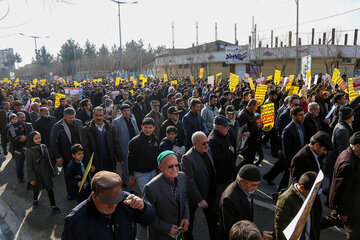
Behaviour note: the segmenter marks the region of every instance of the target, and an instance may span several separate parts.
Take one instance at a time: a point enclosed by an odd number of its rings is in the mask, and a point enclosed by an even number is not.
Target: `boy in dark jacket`
[[[67,186],[68,187],[69,195],[73,200],[77,200],[79,203],[88,198],[91,192],[90,184],[91,182],[90,175],[88,175],[79,193],[79,189],[81,184],[82,179],[86,169],[88,162],[82,161],[84,156],[84,152],[83,148],[81,144],[74,144],[71,148],[71,152],[73,158],[67,166],[67,169],[65,177]],[[90,172],[94,172],[96,168],[92,165]]]
[[[166,129],[166,137],[163,138],[159,146],[160,153],[166,150],[170,150],[175,152],[176,153],[181,156],[185,153],[185,148],[180,146],[179,141],[176,139],[178,134],[177,135],[178,129],[174,126],[168,126]]]

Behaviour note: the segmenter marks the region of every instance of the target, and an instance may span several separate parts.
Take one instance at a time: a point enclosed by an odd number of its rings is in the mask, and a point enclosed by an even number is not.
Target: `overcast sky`
[[[121,5],[122,36],[123,44],[128,41],[143,39],[146,45],[150,44],[154,47],[161,45],[172,46],[171,22],[174,21],[175,27],[175,48],[187,48],[196,42],[195,22],[199,22],[199,44],[215,40],[215,21],[218,26],[218,39],[234,43],[234,23],[238,24],[238,39],[240,45],[248,43],[248,37],[251,33],[252,19],[254,15],[257,26],[258,36],[265,46],[270,40],[270,29],[274,29],[274,36],[278,36],[284,41],[289,31],[293,30],[293,38],[295,34],[296,12],[295,0],[224,0],[220,1],[206,0],[139,0],[138,4],[131,5],[127,4]],[[72,38],[78,42],[83,47],[87,38],[99,48],[103,42],[110,48],[113,44],[119,45],[118,18],[117,5],[110,0],[65,0],[72,4],[51,0],[0,0],[0,19],[10,7],[8,15],[0,23],[0,49],[12,48],[24,58],[20,66],[31,62],[35,47],[33,38],[19,35],[21,33],[50,38],[41,38],[37,40],[38,48],[44,45],[52,54],[56,54],[67,39]],[[307,44],[313,26],[316,32],[315,40],[322,36],[322,32],[329,31],[333,26],[343,35],[348,32],[350,42],[353,42],[353,30],[360,27],[360,11],[358,10],[350,13],[320,21],[300,25],[299,30],[303,44]],[[300,23],[322,18],[352,10],[360,7],[360,2],[356,0],[300,0]]]

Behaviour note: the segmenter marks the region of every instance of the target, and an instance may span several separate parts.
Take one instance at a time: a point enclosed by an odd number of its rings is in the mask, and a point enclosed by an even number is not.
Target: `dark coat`
[[[96,92],[92,97],[91,101],[94,108],[101,105],[103,101],[102,99],[103,97],[103,93]]]
[[[289,167],[292,159],[296,154],[303,146],[301,144],[299,133],[298,133],[296,125],[294,121],[293,121],[287,125],[283,131],[282,136],[283,156],[284,154],[285,163],[287,168]],[[304,139],[304,144],[306,144],[306,137],[305,132],[303,129]]]
[[[159,153],[159,143],[157,138],[154,133],[150,136],[146,136],[142,131],[136,136],[130,140],[128,147],[128,157],[127,155],[128,163],[128,170],[130,176],[134,175],[134,171],[139,172],[151,172],[157,168],[157,157]]]
[[[189,201],[189,205],[197,207],[198,203],[203,200],[208,201],[209,193],[211,188],[216,188],[216,186],[210,186],[210,175],[202,158],[199,152],[193,147],[188,151],[186,152],[182,158],[181,164],[182,170],[187,176],[187,190]],[[210,160],[214,171],[216,173],[212,158],[210,151],[206,153]]]
[[[108,158],[103,160],[102,157],[100,147],[100,142],[98,130],[96,128],[94,119],[89,122],[85,125],[82,131],[82,135],[81,139],[84,150],[84,158],[86,162],[89,162],[92,154],[94,153],[93,161],[92,163],[95,167],[96,172],[104,170],[111,171],[115,172],[116,168],[116,163],[117,159],[123,159],[121,148],[115,148],[114,144],[115,138],[115,134],[114,130],[108,121],[104,120],[106,135],[106,142]]]
[[[144,118],[146,114],[146,113],[145,109],[146,110],[144,105],[142,104],[141,108],[138,103],[135,103],[132,109],[132,112],[136,120],[138,128],[141,129],[141,125]]]
[[[183,117],[183,124],[185,135],[184,146],[185,144],[186,150],[188,150],[192,147],[192,143],[191,138],[194,132],[195,133],[196,131],[200,131],[204,132],[205,130],[204,124],[203,124],[201,116],[198,114],[196,115],[190,111]]]
[[[54,112],[54,116],[56,119],[58,121],[62,119],[64,115],[64,111],[66,107],[63,107],[61,104],[59,107],[55,108]]]
[[[179,120],[176,125],[172,120],[168,118],[168,119],[164,121],[160,128],[160,138],[158,139],[163,139],[166,135],[166,128],[169,126],[175,126],[177,129],[177,135],[176,139],[178,140],[178,144],[181,144],[178,146],[183,146],[184,144],[185,136],[185,132],[182,125],[182,122]]]
[[[8,116],[4,109],[3,109],[1,110],[0,111],[0,130],[1,138],[5,140],[6,140],[7,130],[7,126],[9,121]]]
[[[346,106],[344,107],[349,107],[353,109],[355,109],[360,103],[360,95],[359,95],[350,102],[344,105],[337,105],[332,114],[333,117],[331,122],[330,124],[330,128],[333,129],[335,127],[339,120],[339,112],[341,107]]]
[[[310,142],[310,138],[317,132],[322,130],[322,127],[320,121],[318,117],[314,117],[308,112],[307,112],[304,117],[304,121],[303,123],[305,131],[306,137],[306,141],[309,142]]]
[[[246,195],[239,185],[238,181],[235,181],[229,185],[225,190],[222,195],[220,201],[220,229],[218,239],[225,240],[229,239],[228,235],[232,226],[237,222],[241,220],[246,220],[253,221],[253,210],[248,199]]]
[[[148,202],[144,201],[145,208],[143,212],[134,209],[122,202],[119,203],[116,208],[110,219],[103,216],[97,209],[91,197],[89,199],[84,201],[75,207],[65,219],[65,224],[61,239],[64,240],[97,240],[102,239],[113,240],[117,239],[126,240],[135,240],[136,236],[137,224],[135,223],[140,223],[146,226],[151,224],[155,217],[155,212],[153,207]],[[125,200],[128,197],[129,193],[123,192]]]
[[[75,143],[72,143],[70,132],[67,131],[66,128],[67,127],[64,119],[58,121],[53,127],[51,131],[50,140],[51,150],[54,155],[54,159],[63,158],[64,162],[67,163],[72,159],[71,148],[71,146]],[[73,123],[75,129],[79,136],[79,140],[81,138],[81,134],[83,126],[81,121],[77,119],[75,119]]]
[[[217,175],[217,184],[228,184],[233,181],[236,175],[235,168],[236,170],[235,161],[235,155],[229,148],[231,145],[231,139],[229,133],[225,136],[221,135],[218,130],[214,129],[210,132],[208,137],[209,145],[214,163]]]
[[[55,117],[51,116],[47,117],[49,118],[40,117],[35,123],[34,126],[34,130],[40,132],[41,136],[41,142],[47,146],[49,148],[51,147],[50,142],[50,137],[52,128],[55,124],[57,121]]]
[[[48,151],[46,145],[42,144],[39,146],[35,146],[31,148],[26,149],[25,152],[26,174],[27,180],[28,182],[32,181],[36,181],[36,185],[32,187],[36,190],[40,190],[44,188],[48,190],[52,189],[54,185],[53,186],[52,176],[57,172],[50,159]]]
[[[82,122],[84,126],[85,124],[93,119],[93,115],[91,110],[90,112],[90,116],[87,114],[85,110],[83,110],[79,111],[76,115],[76,118],[82,121]]]
[[[285,192],[280,195],[277,201],[275,211],[274,225],[275,229],[274,232],[275,239],[280,240],[284,240],[286,239],[283,232],[296,215],[300,209],[303,203],[303,201],[300,195],[292,184]],[[315,240],[319,239],[318,234],[320,230],[316,228],[316,226],[314,223],[314,205],[310,213],[311,219],[310,239]],[[299,240],[305,240],[305,231],[304,230]]]
[[[144,200],[149,202],[155,207],[156,215],[155,219],[149,227],[149,239],[154,240],[169,240],[174,239],[168,235],[171,231],[172,225],[180,226],[181,220],[184,219],[190,220],[189,208],[187,196],[186,180],[186,176],[183,172],[179,172],[177,177],[177,181],[179,192],[179,201],[175,200],[172,193],[167,180],[162,173],[153,178],[150,182],[145,185],[144,190]]]
[[[279,116],[277,130],[278,134],[281,138],[283,131],[288,124],[292,121],[292,119],[290,115],[290,108],[287,107]]]
[[[251,113],[245,108],[240,112],[238,117],[237,119],[239,123],[240,127],[241,127],[245,124],[247,124],[247,131],[251,132],[250,133],[250,136],[249,136],[247,141],[249,148],[254,148],[256,147],[256,143],[258,139],[260,132],[258,127],[257,126],[256,120],[254,116],[255,115]]]
[[[360,216],[360,204],[359,206],[360,198],[360,158],[354,154],[353,150],[349,147],[338,156],[335,164],[334,169],[333,177],[330,189],[329,196],[329,203],[332,208],[336,210],[339,215],[343,216],[347,216],[351,219],[356,216],[357,217],[355,221],[359,221],[358,217]]]
[[[72,160],[71,160],[67,166],[67,169],[65,175],[65,179],[67,187],[68,193],[71,197],[73,199],[78,201],[79,202],[84,200],[88,198],[91,192],[91,183],[90,174],[88,174],[86,181],[88,185],[84,189],[84,184],[80,192],[79,193],[79,189],[78,182],[81,182],[83,177],[83,171],[82,173],[81,163],[76,163],[74,159]],[[82,161],[82,162],[83,163],[85,170],[89,162],[83,161]]]
[[[10,153],[12,153],[13,154],[15,150],[23,149],[25,147],[26,143],[26,140],[25,142],[21,142],[19,141],[19,137],[22,135],[26,137],[27,139],[29,138],[29,134],[33,131],[33,127],[32,127],[31,123],[29,123],[25,122],[21,124],[19,122],[16,124],[10,124],[7,131],[7,138],[10,142]]]
[[[164,137],[161,142],[159,146],[159,152],[162,152],[166,150],[171,150],[172,152],[174,145],[175,145],[179,147],[181,147],[178,142],[176,138],[174,141],[175,142],[171,142],[167,137]]]
[[[169,102],[167,103],[162,107],[160,113],[161,111],[161,113],[165,120],[166,119],[168,118],[167,113],[168,108],[169,108],[174,105],[171,105]]]

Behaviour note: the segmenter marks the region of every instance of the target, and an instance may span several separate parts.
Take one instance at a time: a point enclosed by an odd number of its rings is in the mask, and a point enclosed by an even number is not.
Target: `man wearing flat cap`
[[[65,219],[65,224],[61,239],[66,240],[110,239],[135,240],[136,234],[136,221],[146,226],[151,224],[155,217],[155,211],[151,204],[134,195],[122,191],[122,181],[119,175],[115,173],[107,171],[100,171],[93,176],[91,183],[91,187],[93,191],[88,199],[77,205]]]
[[[241,220],[246,220],[253,221],[253,193],[258,187],[260,183],[261,177],[259,169],[255,166],[251,164],[247,164],[240,168],[236,180],[227,187],[221,197],[220,202],[220,229],[218,235],[218,239],[225,240],[229,239],[229,232],[232,226],[237,222]]]
[[[152,204],[155,208],[156,216],[154,222],[149,227],[149,240],[171,240],[173,236],[179,235],[188,230],[190,214],[189,213],[189,208],[186,189],[186,177],[185,173],[179,171],[180,164],[175,153],[172,151],[166,150],[159,154],[157,158],[158,166],[161,171],[162,172],[145,185],[144,192],[144,199]]]
[[[340,219],[343,223],[347,234],[347,239],[360,239],[360,166],[360,132],[355,132],[350,139],[350,146],[342,152],[341,152],[336,161],[333,174],[329,196],[329,201],[330,207],[336,211]]]

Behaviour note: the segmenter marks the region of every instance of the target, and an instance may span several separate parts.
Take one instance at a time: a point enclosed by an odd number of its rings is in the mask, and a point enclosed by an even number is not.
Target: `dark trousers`
[[[7,154],[7,142],[8,144],[6,137],[6,132],[5,134],[1,133],[1,144],[4,152],[4,156],[6,152]]]
[[[52,189],[46,189],[46,190],[50,203],[51,206],[56,206],[54,193]],[[33,200],[38,200],[38,197],[40,192],[39,190],[35,190],[34,188],[33,193]]]
[[[360,220],[359,222],[360,215],[356,216],[348,216],[348,221],[345,223],[343,223],[346,231],[346,236],[348,240],[356,240],[360,239]]]
[[[250,148],[250,146],[245,150],[242,152],[243,160],[239,165],[237,169],[238,170],[243,166],[247,164],[253,164],[254,162],[257,150],[256,144],[253,144]]]
[[[208,226],[210,238],[210,240],[216,240],[217,233],[218,229],[217,221],[218,219],[216,216],[216,210],[217,208],[214,200],[210,201],[212,202],[208,202],[208,206],[210,206],[206,209],[203,209],[203,212],[206,218]],[[190,221],[189,227],[187,232],[185,232],[184,237],[187,240],[194,240],[192,232],[193,230],[194,217],[197,207],[193,206],[189,206],[190,214]]]
[[[20,180],[24,180],[24,170],[23,172],[25,158],[24,151],[24,149],[19,149],[14,151],[13,159],[15,160],[16,166],[16,170],[17,178]]]
[[[277,133],[275,127],[273,127],[269,132],[265,132],[263,139],[262,137],[262,141],[264,144],[269,140],[270,140],[271,152],[271,154],[276,154],[278,149],[277,140]]]

